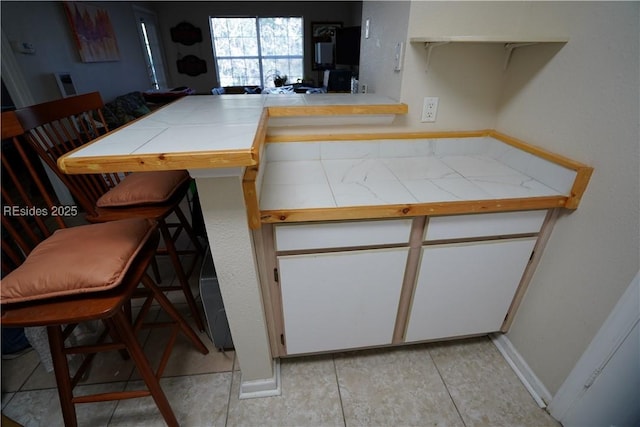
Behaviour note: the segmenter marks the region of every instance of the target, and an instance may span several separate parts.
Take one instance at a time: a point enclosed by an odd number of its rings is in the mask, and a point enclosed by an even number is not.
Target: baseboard
[[[546,408],[550,401],[551,403],[552,395],[538,378],[515,348],[505,334],[496,333],[489,335],[492,341],[528,391],[536,402],[542,408]]]
[[[245,399],[266,397],[277,396],[281,395],[280,363],[279,359],[273,359],[273,376],[270,378],[248,381],[243,381],[241,377],[239,396],[239,399]]]

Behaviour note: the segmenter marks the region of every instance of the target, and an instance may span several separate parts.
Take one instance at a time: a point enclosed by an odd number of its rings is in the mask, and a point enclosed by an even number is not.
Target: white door
[[[566,427],[587,427],[614,426],[619,427],[640,426],[640,273],[634,279],[584,353],[549,405],[549,412]]]
[[[366,250],[285,256],[278,257],[287,354],[296,354],[391,344],[407,258],[408,248]]]
[[[134,12],[137,22],[137,26],[147,67],[148,73],[152,88],[157,89],[167,89],[167,82],[165,70],[165,64],[162,51],[162,45],[158,30],[157,20],[155,14],[140,7],[134,6]]]
[[[526,238],[424,246],[406,334],[406,342],[493,332],[500,329],[529,260],[536,241],[536,237]]]

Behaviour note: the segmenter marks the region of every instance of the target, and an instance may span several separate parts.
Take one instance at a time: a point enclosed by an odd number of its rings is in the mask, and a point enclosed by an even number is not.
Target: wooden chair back
[[[93,215],[96,201],[111,188],[121,181],[122,176],[116,173],[98,174],[67,175],[60,171],[57,165],[58,159],[63,155],[88,143],[109,131],[106,121],[101,110],[104,104],[98,91],[43,103],[19,109],[15,112],[25,132],[27,140],[39,155],[67,186],[75,199],[89,215]]]
[[[45,326],[53,365],[64,424],[68,426],[78,426],[75,404],[118,400],[152,396],[167,425],[178,426],[178,421],[159,383],[180,331],[184,334],[203,355],[209,350],[146,272],[155,252],[160,237],[155,225],[148,223],[150,235],[146,233],[145,242],[133,256],[119,285],[111,288],[53,297],[44,295],[41,299],[11,303],[2,302],[2,327],[24,327]],[[30,161],[25,149],[31,147],[23,140],[26,136],[15,112],[4,112],[1,118],[3,152],[7,144],[14,144],[19,158],[8,160],[8,156],[0,156],[6,177],[1,183],[2,207],[2,277],[6,281],[5,275],[17,268],[37,245],[52,234],[53,229],[66,227],[61,215],[52,214],[58,203],[49,195]],[[73,390],[86,373],[97,352],[119,350],[132,359],[146,385],[146,389],[104,393],[76,395]],[[136,337],[142,327],[171,327],[165,348],[155,372]],[[102,320],[106,326],[95,344],[68,346],[65,342],[79,322]],[[170,317],[170,321],[151,324],[144,321],[155,299]],[[142,292],[146,299],[134,321],[131,316],[131,299],[139,294],[139,282],[145,286]],[[78,354],[86,354],[75,374],[70,371],[67,357]],[[61,265],[62,271],[86,269],[85,264]],[[26,171],[35,184],[36,192],[28,187],[21,171]],[[92,240],[86,245],[94,245],[93,253],[104,245],[104,241]],[[41,256],[55,258],[58,254],[41,252]],[[116,266],[112,272],[114,277],[122,271]],[[104,343],[107,336],[111,336],[112,342]],[[63,275],[55,275],[61,281],[65,280]],[[109,245],[122,241],[117,239]],[[107,226],[100,224],[89,227]],[[74,235],[71,229],[67,234]]]
[[[24,131],[14,112],[2,112],[1,122],[3,154],[1,158],[3,177],[1,184],[2,215],[1,219],[2,233],[1,247],[2,251],[2,277],[20,265],[35,246],[52,234],[55,229],[67,227],[62,216],[55,211],[61,207],[55,197],[42,181],[27,151],[31,149],[24,139]],[[9,156],[5,154],[10,151],[17,153],[17,156]]]

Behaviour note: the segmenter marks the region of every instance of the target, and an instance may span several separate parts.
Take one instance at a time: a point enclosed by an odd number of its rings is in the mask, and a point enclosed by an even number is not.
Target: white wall
[[[595,171],[578,211],[563,214],[556,226],[508,336],[518,351],[552,394],[556,392],[638,269],[640,260],[640,153],[639,109],[640,87],[639,45],[640,2],[446,2],[412,1],[407,21],[407,38],[431,35],[560,35],[569,37],[569,43],[524,47],[515,51],[507,70],[503,70],[503,47],[499,44],[462,45],[451,44],[434,48],[427,73],[424,47],[418,44],[408,45],[403,69],[400,101],[409,104],[409,115],[393,123],[396,128],[426,130],[459,130],[492,128],[591,165]],[[436,123],[419,123],[423,96],[440,96],[440,104]],[[398,16],[391,16],[390,23],[373,28],[386,31],[375,35],[383,46],[398,37],[397,28],[405,26]],[[371,10],[392,10],[398,3],[372,1],[363,5],[363,21]],[[387,71],[378,67],[360,72],[373,82],[386,77]],[[376,91],[383,94],[385,89],[376,85]]]
[[[497,128],[509,134],[592,165],[596,169],[578,211],[560,218],[508,337],[549,389],[555,393],[638,270],[640,255],[640,183],[640,136],[639,129],[640,69],[639,64],[640,2],[554,3],[542,2],[530,5],[528,15],[533,22],[556,21],[569,33],[570,41],[543,67],[534,57],[518,56],[512,65],[497,119]],[[526,69],[536,70],[535,75]]]
[[[16,53],[16,58],[25,79],[29,84],[35,102],[42,102],[62,98],[53,74],[59,71],[71,71],[78,93],[100,91],[103,98],[108,101],[119,95],[135,90],[139,91],[149,89],[150,85],[139,40],[131,4],[127,2],[95,2],[95,6],[100,6],[107,9],[115,31],[120,52],[120,60],[111,62],[83,63],[80,59],[62,3],[50,1],[36,2],[1,1],[1,29],[10,41],[22,41],[32,43],[37,51],[34,55]]]
[[[303,16],[305,28],[305,78],[309,77],[317,82],[321,82],[321,75],[311,70],[311,60],[313,53],[310,35],[312,22],[341,22],[345,26],[360,26],[361,2],[327,2],[317,1],[285,2],[259,1],[213,2],[198,2],[171,1],[155,3],[162,37],[165,47],[166,60],[169,70],[168,78],[172,86],[188,86],[200,93],[210,93],[211,89],[219,86],[216,74],[210,30],[209,17],[214,16]],[[188,22],[202,30],[203,41],[190,46],[184,45],[171,41],[170,28],[184,21]],[[187,55],[194,55],[207,61],[207,73],[194,77],[177,73],[176,60]]]
[[[401,95],[402,101],[409,105],[409,113],[402,123],[413,128],[426,131],[493,128],[504,76],[503,65],[503,49],[501,44],[449,44],[433,48],[427,70],[426,51],[423,43],[407,43]],[[515,23],[510,19],[503,19],[504,15],[518,14],[523,8],[523,2],[502,2],[498,3],[476,2],[446,2],[412,1],[408,24],[408,38],[445,35],[495,35],[512,34]],[[440,97],[436,123],[420,123],[423,99],[427,96]]]
[[[372,1],[363,3],[362,16],[362,29],[359,83],[368,85],[368,91],[374,93],[388,96],[394,99],[400,99],[400,94],[403,72],[394,70],[394,58],[396,42],[406,42],[407,36],[407,27],[403,25],[397,25],[408,21],[410,8],[410,1]],[[368,18],[370,25],[369,37],[365,39],[365,23]]]

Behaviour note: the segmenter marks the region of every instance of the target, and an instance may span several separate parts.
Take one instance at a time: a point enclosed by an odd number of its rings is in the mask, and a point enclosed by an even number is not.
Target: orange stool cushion
[[[155,229],[155,223],[145,219],[128,219],[118,221],[61,229],[42,242],[31,252],[22,265],[2,279],[0,286],[0,296],[2,304],[30,301],[53,297],[99,291],[113,288],[119,285],[136,256]]]
[[[176,171],[161,171],[139,172],[132,173],[126,176],[125,179],[98,199],[96,205],[103,208],[153,204],[162,203],[168,200],[181,185],[191,177],[186,170],[178,170]]]

